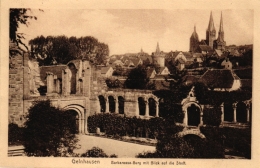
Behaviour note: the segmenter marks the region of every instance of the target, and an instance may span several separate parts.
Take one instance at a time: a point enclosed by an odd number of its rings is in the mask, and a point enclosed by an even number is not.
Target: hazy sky
[[[37,10],[32,10],[32,14],[37,16],[38,20],[31,20],[29,27],[21,26],[19,31],[25,33],[28,40],[36,37],[42,35],[46,36],[51,35],[61,35],[81,37],[82,36],[93,36],[101,42],[103,42],[109,45],[110,55],[114,54],[133,53],[140,52],[141,48],[149,54],[155,51],[157,42],[159,42],[160,48],[161,50],[166,52],[178,50],[181,51],[189,51],[189,39],[193,31],[195,25],[200,40],[206,38],[206,30],[208,25],[210,14],[210,10],[182,10],[184,9],[178,10],[146,9],[148,10],[137,9],[129,10],[125,9],[121,10],[115,9],[104,10],[60,9],[55,10],[43,9],[44,13]],[[253,44],[253,10],[242,10],[222,10],[225,38],[227,45],[236,44],[236,45]],[[221,10],[212,10],[215,27],[218,33],[219,28]]]

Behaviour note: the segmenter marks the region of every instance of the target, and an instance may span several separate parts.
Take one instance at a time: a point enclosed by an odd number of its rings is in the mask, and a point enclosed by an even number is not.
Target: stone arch
[[[78,124],[78,133],[81,134],[85,132],[86,131],[88,130],[85,130],[85,108],[83,106],[76,104],[72,104],[67,106],[66,106],[62,109],[65,111],[75,111],[77,113],[78,117],[77,116]]]
[[[124,104],[125,100],[123,96],[118,96],[118,110],[119,114],[124,114]]]
[[[98,98],[100,107],[100,111],[97,112],[104,112],[102,113],[106,112],[106,100],[104,96],[103,95],[99,95]]]
[[[238,102],[236,105],[236,116],[237,122],[246,123],[247,121],[247,107],[245,103],[243,102]]]
[[[146,107],[146,102],[144,98],[142,97],[138,97],[138,103],[139,111],[139,115],[144,116],[145,115]]]
[[[76,67],[74,63],[70,63],[69,62],[68,67],[70,71],[69,79],[70,83],[70,94],[76,94],[77,84],[77,71]]]
[[[205,135],[200,132],[200,130],[196,129],[192,129],[188,130],[185,130],[178,133],[176,134],[180,137],[183,137],[187,135],[195,135],[203,139],[206,138]]]
[[[184,117],[184,121],[183,121],[185,125],[198,126],[202,121],[201,122],[202,109],[200,105],[195,102],[190,102],[188,103],[184,105],[183,104]]]

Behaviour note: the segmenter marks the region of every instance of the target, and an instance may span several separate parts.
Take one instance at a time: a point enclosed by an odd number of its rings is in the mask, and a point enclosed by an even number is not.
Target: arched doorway
[[[103,112],[103,114],[106,110],[106,102],[104,96],[100,95],[101,96],[98,96],[100,104],[100,112]]]
[[[79,117],[78,113],[74,110],[68,110],[64,112],[63,117],[63,122],[66,127],[67,127],[69,132],[73,134],[78,134],[79,132]]]
[[[119,103],[118,108],[119,114],[124,114],[124,98],[121,96],[119,96],[118,99],[118,105]]]
[[[224,121],[227,121],[232,122],[234,119],[234,111],[233,107],[231,103],[224,103]]]
[[[195,104],[191,104],[187,109],[188,117],[188,125],[191,126],[198,126],[200,123],[200,111],[199,106],[198,108]]]
[[[148,100],[149,104],[149,116],[156,116],[156,103],[154,99],[153,98],[149,98]]]
[[[145,115],[146,105],[144,99],[145,98],[139,97],[138,99],[139,111],[139,115],[140,115],[144,116]]]
[[[72,94],[76,94],[76,76],[77,70],[74,64],[73,63],[69,63],[71,64],[68,64],[68,66],[71,72],[70,85],[70,93]]]
[[[236,115],[237,122],[246,123],[247,121],[247,108],[245,103],[241,102],[239,102],[238,104],[237,102]]]
[[[109,112],[114,113],[115,111],[115,100],[113,96],[108,96],[109,106]]]

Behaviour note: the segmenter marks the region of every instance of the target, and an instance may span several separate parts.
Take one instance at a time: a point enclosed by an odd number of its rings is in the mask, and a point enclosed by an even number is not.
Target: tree
[[[27,8],[12,8],[14,9],[10,9],[10,28],[9,35],[10,41],[16,43],[16,44],[19,48],[19,44],[23,45],[28,51],[28,48],[24,43],[22,40],[23,39],[25,39],[24,34],[25,33],[17,33],[17,31],[19,27],[20,24],[26,24],[24,25],[28,26],[28,19],[33,19],[37,20],[37,18],[36,16],[28,15],[28,13],[27,12],[31,10]]]
[[[72,133],[67,120],[69,117],[63,114],[64,112],[56,107],[52,106],[50,100],[42,101],[34,102],[33,106],[29,109],[27,117],[27,121],[25,122],[24,137],[24,141],[25,153],[29,156],[66,156],[69,154],[73,154],[73,150],[75,146],[74,146],[77,141],[74,134]]]
[[[109,53],[109,49],[107,44],[101,43],[95,38],[90,36],[82,37],[78,38],[74,37],[69,37],[64,36],[49,36],[45,37],[43,36],[37,37],[29,41],[29,43],[31,46],[31,55],[39,61],[40,65],[64,64],[68,63],[70,60],[77,59],[86,59],[95,64],[105,64]]]
[[[143,66],[139,65],[139,66],[131,70],[125,82],[125,87],[131,89],[154,89],[155,86],[154,85],[150,83],[150,79],[147,76],[146,68]]]

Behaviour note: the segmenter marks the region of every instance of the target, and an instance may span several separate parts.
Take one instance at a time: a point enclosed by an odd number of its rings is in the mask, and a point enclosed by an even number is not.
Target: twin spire
[[[212,13],[212,11],[211,11],[209,23],[208,28],[208,29],[206,30],[211,31],[215,30],[213,18]],[[219,32],[224,32],[223,26],[223,22],[222,13],[221,11],[221,16],[220,23]]]

